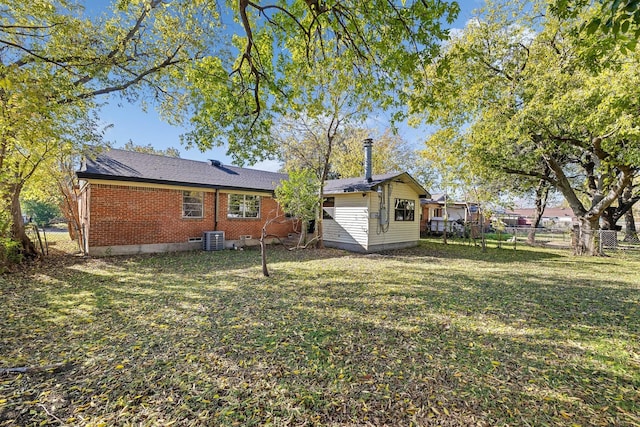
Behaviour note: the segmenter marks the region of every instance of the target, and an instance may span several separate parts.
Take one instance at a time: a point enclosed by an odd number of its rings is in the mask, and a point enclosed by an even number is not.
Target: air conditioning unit
[[[203,250],[208,251],[213,251],[224,250],[224,231],[206,231],[203,235]]]

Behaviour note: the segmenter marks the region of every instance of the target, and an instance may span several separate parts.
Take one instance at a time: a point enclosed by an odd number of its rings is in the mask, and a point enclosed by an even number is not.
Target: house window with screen
[[[434,208],[433,211],[433,217],[443,217],[443,209],[441,208]]]
[[[328,197],[324,199],[322,208],[323,214],[323,219],[334,219],[335,199],[334,197]]]
[[[260,218],[260,196],[237,194],[229,194],[228,199],[228,218]]]
[[[414,221],[415,215],[415,201],[406,199],[395,199],[395,221]]]
[[[203,218],[203,192],[193,191],[183,191],[183,212],[182,216],[185,218]]]

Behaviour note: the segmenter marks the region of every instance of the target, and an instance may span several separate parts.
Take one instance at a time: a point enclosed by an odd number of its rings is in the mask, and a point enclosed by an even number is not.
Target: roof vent
[[[223,163],[221,161],[213,159],[209,159],[211,166],[217,167],[219,168],[223,166]]]

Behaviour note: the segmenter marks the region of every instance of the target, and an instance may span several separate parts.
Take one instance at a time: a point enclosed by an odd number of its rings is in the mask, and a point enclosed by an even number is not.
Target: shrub
[[[0,237],[0,273],[4,273],[13,265],[20,263],[22,260],[22,255],[20,252],[20,243],[9,238],[4,237]]]
[[[50,202],[38,200],[25,200],[23,203],[25,213],[32,217],[33,221],[41,227],[49,225],[50,221],[55,218],[60,216],[60,210],[58,204],[55,202]]]

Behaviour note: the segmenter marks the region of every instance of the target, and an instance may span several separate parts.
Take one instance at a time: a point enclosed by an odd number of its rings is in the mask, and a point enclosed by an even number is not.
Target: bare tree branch
[[[147,7],[143,8],[134,25],[130,29],[125,36],[105,57],[104,64],[111,64],[113,59],[120,52],[124,51],[129,42],[138,34],[145,20],[148,16],[151,10],[152,10],[162,3],[162,0],[152,0]],[[72,83],[75,86],[79,86],[85,84],[94,78],[94,74],[88,74]]]
[[[83,93],[73,97],[63,99],[57,102],[59,104],[70,104],[78,100],[87,99],[97,96],[116,92],[120,92],[142,81],[146,77],[166,68],[184,61],[175,59],[177,55],[182,48],[180,45],[176,50],[161,63],[138,74],[132,79],[117,85],[106,87]]]

